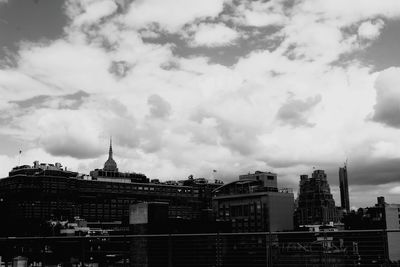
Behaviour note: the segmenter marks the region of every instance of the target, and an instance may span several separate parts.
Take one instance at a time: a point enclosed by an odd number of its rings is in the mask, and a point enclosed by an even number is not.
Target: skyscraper
[[[348,188],[348,184],[347,165],[347,161],[344,165],[344,167],[339,168],[339,174],[340,190],[341,204],[341,208],[347,211],[348,212],[350,211],[349,194]]]
[[[300,175],[300,184],[298,200],[298,206],[296,212],[296,220],[298,225],[322,224],[326,224],[330,222],[337,222],[338,218],[334,200],[330,191],[330,187],[327,180],[327,176],[323,170],[314,170],[311,178],[306,175]]]

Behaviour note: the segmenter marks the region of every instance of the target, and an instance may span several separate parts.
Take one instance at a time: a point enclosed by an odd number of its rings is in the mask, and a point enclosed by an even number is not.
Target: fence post
[[[265,260],[266,266],[269,266],[269,244],[268,235],[266,232],[265,237],[265,242],[266,256]]]
[[[130,247],[126,235],[124,235],[123,238],[123,249],[126,250],[125,253],[123,260],[123,266],[126,267],[128,266],[127,263],[129,256]]]
[[[383,262],[383,266],[387,266],[387,264],[389,261],[389,250],[388,245],[389,247],[388,240],[388,233],[386,229],[382,229],[382,240],[384,244],[383,248],[384,248],[383,258],[384,264]]]
[[[82,251],[81,252],[81,266],[85,266],[85,238],[80,236],[81,240],[81,247]]]
[[[168,267],[172,267],[172,238],[170,233],[168,236],[168,243],[167,241],[168,245]]]
[[[327,244],[328,244],[327,233],[328,232],[324,231],[323,236],[324,240],[323,238],[323,255],[324,265],[322,266],[328,266],[328,261],[327,256],[328,258],[327,247],[328,249]]]
[[[220,267],[221,266],[220,251],[220,236],[219,231],[216,236],[216,267]]]
[[[271,247],[272,249],[272,235],[270,230],[266,235],[266,264],[268,267],[273,266]]]

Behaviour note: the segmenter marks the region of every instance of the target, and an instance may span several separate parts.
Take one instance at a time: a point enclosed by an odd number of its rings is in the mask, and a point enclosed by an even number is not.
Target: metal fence
[[[174,267],[203,266],[215,267],[230,266],[250,267],[263,266],[305,266],[309,267],[322,266],[400,266],[400,230],[366,230],[362,231],[303,232],[243,233],[180,234],[142,235],[51,237],[14,237],[0,238],[0,254],[2,266],[134,266],[144,267],[159,266]]]

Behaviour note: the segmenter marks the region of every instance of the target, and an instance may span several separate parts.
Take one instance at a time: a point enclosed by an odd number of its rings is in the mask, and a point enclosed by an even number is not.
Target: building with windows
[[[72,221],[77,217],[86,220],[89,225],[109,225],[115,228],[128,229],[129,223],[129,206],[141,202],[163,202],[168,204],[168,217],[190,220],[197,219],[204,215],[204,210],[211,210],[211,191],[222,184],[206,183],[198,183],[191,181],[185,183],[167,184],[159,182],[151,183],[145,175],[137,173],[127,173],[119,172],[112,153],[112,144],[110,144],[109,155],[103,169],[97,169],[91,172],[91,176],[83,175],[68,170],[59,164],[47,164],[35,162],[33,166],[26,165],[15,167],[9,172],[9,176],[0,180],[0,213],[3,217],[0,221],[0,235],[40,235],[45,234],[47,221],[67,220]]]
[[[331,222],[339,222],[338,214],[332,194],[331,194],[329,185],[327,180],[327,176],[323,170],[314,170],[312,177],[308,177],[308,175],[300,175],[300,185],[297,203],[298,204],[295,215],[297,225],[327,224]]]
[[[350,212],[350,206],[349,195],[348,182],[347,163],[344,166],[344,167],[339,168],[339,180],[340,190],[341,204],[341,208],[347,212],[347,213]]]
[[[238,180],[225,185],[214,190],[213,203],[213,208],[217,220],[222,221],[230,221],[234,232],[283,231],[288,231],[293,229],[294,196],[290,189],[278,189],[277,184],[277,175],[273,173],[256,171],[254,174],[241,175]]]
[[[400,232],[395,230],[400,230],[400,204],[389,204],[385,202],[385,198],[381,196],[377,198],[377,203],[374,207],[360,208],[357,212],[353,211],[344,217],[345,226],[347,230],[368,230],[375,229],[388,230],[385,232],[381,232],[381,235],[385,235],[386,249],[383,253],[387,253],[387,257],[392,261],[400,261]]]
[[[239,180],[247,180],[258,181],[262,181],[263,185],[266,191],[267,190],[274,191],[277,187],[278,189],[277,178],[277,174],[271,172],[267,172],[255,171],[256,172],[252,174],[250,173],[242,175],[239,176]]]

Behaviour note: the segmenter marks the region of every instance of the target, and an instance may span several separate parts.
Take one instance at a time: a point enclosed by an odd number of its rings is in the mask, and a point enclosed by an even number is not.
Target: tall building
[[[341,204],[341,208],[347,212],[348,214],[350,211],[349,193],[348,186],[348,179],[347,166],[347,162],[344,166],[344,167],[339,168],[339,176],[340,190]]]
[[[260,172],[258,171],[253,174],[241,175],[238,180],[225,185],[214,190],[213,203],[213,209],[218,221],[231,222],[233,232],[239,232],[279,231],[288,231],[293,230],[293,222],[294,196],[290,189],[278,189],[277,184],[277,175],[269,172]]]
[[[327,176],[323,170],[314,170],[310,179],[307,175],[300,175],[300,186],[298,200],[298,206],[296,212],[296,221],[298,225],[326,224],[330,222],[338,222],[338,217],[335,202],[331,193],[329,185],[327,180]]]

